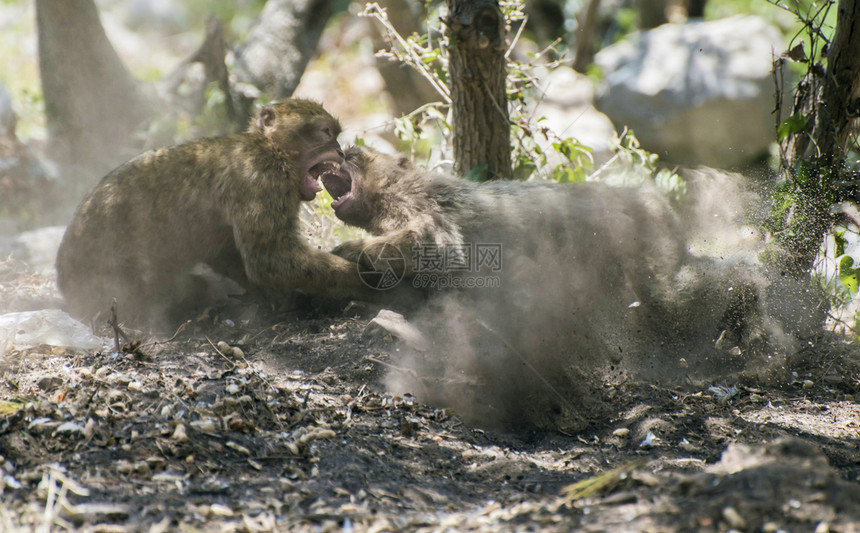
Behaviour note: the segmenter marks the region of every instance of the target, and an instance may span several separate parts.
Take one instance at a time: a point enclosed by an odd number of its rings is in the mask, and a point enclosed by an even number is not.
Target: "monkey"
[[[300,99],[291,99],[262,107],[245,132],[195,140],[180,145],[145,152],[108,173],[82,200],[67,227],[56,258],[59,288],[72,314],[86,319],[109,309],[114,298],[123,315],[143,324],[167,326],[194,307],[197,296],[190,271],[197,263],[204,263],[244,286],[268,295],[286,294],[296,290],[315,296],[370,300],[379,296],[362,282],[352,262],[310,247],[301,237],[298,217],[301,201],[311,201],[321,189],[317,182],[320,175],[339,167],[343,153],[336,139],[341,130],[339,123],[317,103]]]
[[[386,155],[362,145],[347,148],[342,167],[326,173],[321,180],[333,199],[331,207],[342,222],[367,230],[373,236],[343,243],[331,252],[351,261],[362,262],[384,255],[387,247],[395,248],[406,260],[405,277],[418,285],[446,278],[499,276],[504,297],[523,296],[530,306],[537,297],[549,300],[570,299],[573,294],[597,294],[612,307],[632,305],[661,322],[681,323],[692,320],[684,307],[666,303],[680,297],[692,305],[710,297],[701,285],[717,279],[728,284],[731,277],[748,279],[749,283],[740,282],[735,291],[740,299],[745,292],[740,286],[760,284],[755,275],[742,272],[750,265],[724,268],[689,253],[684,226],[664,194],[654,186],[614,187],[595,182],[564,184],[545,181],[493,181],[478,183],[415,167],[407,157]],[[464,280],[448,280],[444,287],[474,286]],[[497,245],[501,257],[492,256],[492,245]]]
[[[385,155],[365,147],[348,147],[341,170],[324,174],[321,181],[334,200],[331,205],[338,219],[371,232],[371,237],[342,243],[332,253],[371,268],[375,257],[391,256],[394,249],[406,260],[405,278],[417,286],[435,288],[426,313],[418,322],[443,346],[432,359],[414,355],[417,375],[437,370],[440,357],[449,362],[444,375],[472,374],[479,383],[472,397],[457,383],[424,393],[473,414],[476,421],[500,417],[504,426],[527,420],[538,427],[576,431],[592,413],[602,412],[593,373],[666,379],[685,373],[737,370],[741,358],[729,354],[728,347],[757,345],[762,332],[762,281],[755,270],[695,256],[687,248],[684,225],[664,194],[654,186],[615,187],[593,182],[566,184],[541,181],[477,183],[416,167],[405,157]],[[480,254],[495,246],[500,253],[498,262]],[[422,380],[411,381],[403,390],[420,391]]]
[[[379,256],[387,246],[393,246],[407,259],[405,276],[410,278],[430,262],[427,254],[441,254],[440,262],[459,266],[435,271],[436,275],[465,276],[471,272],[462,265],[482,258],[466,256],[479,244],[501,244],[502,263],[521,262],[533,258],[548,245],[584,271],[587,264],[601,265],[593,274],[604,275],[607,265],[619,265],[624,272],[623,280],[617,276],[605,276],[610,283],[626,283],[647,298],[665,278],[675,272],[687,255],[677,217],[661,194],[653,188],[614,188],[595,183],[565,184],[546,182],[491,181],[479,184],[414,167],[408,158],[389,156],[363,146],[346,149],[343,170],[326,173],[321,180],[333,199],[332,207],[337,217],[346,223],[366,230],[374,236],[341,244],[332,253],[353,261],[360,261]]]

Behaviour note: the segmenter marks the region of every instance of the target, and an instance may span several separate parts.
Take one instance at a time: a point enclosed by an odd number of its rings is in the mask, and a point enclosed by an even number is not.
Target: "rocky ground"
[[[366,326],[377,310],[364,306],[272,314],[250,306],[205,312],[174,335],[156,336],[128,329],[126,340],[96,323],[101,338],[93,339],[87,327],[65,323],[59,313],[41,311],[61,307],[53,278],[51,245],[40,267],[5,258],[9,249],[0,248],[0,531],[558,531],[860,531],[860,406],[860,351],[840,337],[823,335],[791,362],[792,380],[777,387],[719,380],[682,382],[670,387],[629,380],[602,388],[609,414],[578,434],[501,429],[411,396],[389,394],[384,386],[386,373],[402,371],[398,340],[384,334],[365,335]],[[348,137],[372,137],[389,118],[362,109],[363,119],[353,116],[355,89],[342,85],[342,79],[358,79],[364,93],[381,84],[369,51],[360,62],[343,53],[333,56],[337,69],[323,63],[323,75],[305,77],[299,94],[316,95],[346,123]],[[32,4],[9,4],[0,11],[2,62],[10,92],[17,96],[37,81]],[[166,59],[150,51],[154,38],[144,44],[104,13],[108,33],[121,53],[172,65],[196,46],[200,36],[180,36],[185,44]],[[545,113],[566,127],[588,123],[588,116],[566,100],[563,109]],[[35,343],[21,342],[31,332],[8,314],[27,311],[57,329],[35,331]],[[29,100],[18,103],[21,122],[38,134],[41,109]],[[18,135],[30,139],[32,132],[19,126]]]
[[[782,388],[685,385],[667,388],[634,381],[605,387],[613,415],[580,434],[497,430],[474,420],[466,423],[444,405],[429,406],[409,395],[392,396],[381,386],[383,373],[397,367],[398,342],[384,335],[363,334],[375,310],[359,306],[345,310],[281,313],[208,311],[168,340],[129,330],[127,340],[103,339],[104,348],[81,350],[46,344],[20,350],[7,341],[0,365],[0,527],[3,531],[62,530],[99,531],[498,531],[502,530],[663,531],[860,531],[860,409],[854,399],[860,390],[857,349],[831,339],[809,347],[793,383]],[[37,275],[6,260],[0,282],[1,313],[57,303],[50,275]]]

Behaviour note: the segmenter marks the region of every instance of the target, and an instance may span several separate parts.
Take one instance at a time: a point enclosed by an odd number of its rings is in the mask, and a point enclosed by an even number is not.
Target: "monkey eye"
[[[305,138],[313,141],[324,143],[335,140],[338,134],[340,133],[338,128],[327,121],[315,121],[315,122],[303,124],[299,129],[300,134]]]
[[[329,123],[324,123],[319,125],[316,135],[320,140],[322,142],[336,141],[337,137],[340,132],[338,127]]]

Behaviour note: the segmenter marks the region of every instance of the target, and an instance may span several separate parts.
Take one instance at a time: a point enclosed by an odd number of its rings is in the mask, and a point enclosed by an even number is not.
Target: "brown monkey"
[[[338,218],[349,224],[368,230],[375,237],[343,243],[333,253],[354,261],[377,257],[389,245],[395,246],[407,260],[406,274],[429,273],[460,277],[470,274],[485,274],[491,257],[468,257],[468,254],[492,253],[491,245],[501,245],[501,265],[525,265],[529,260],[547,259],[547,254],[614,285],[625,284],[643,298],[658,289],[661,280],[673,276],[686,253],[675,215],[659,192],[648,188],[614,188],[592,183],[572,185],[543,182],[490,182],[479,184],[416,168],[405,157],[392,157],[364,147],[352,147],[346,151],[343,171],[327,173],[321,180],[334,199],[332,206]],[[502,268],[502,275],[510,281],[507,270],[517,270],[517,277],[522,277],[522,269]],[[587,265],[602,265],[590,273]],[[608,271],[619,268],[623,275]]]
[[[691,255],[687,249],[684,228],[662,193],[652,187],[613,187],[598,183],[563,184],[548,182],[496,181],[477,183],[414,167],[407,158],[385,155],[369,148],[356,146],[346,150],[343,169],[327,172],[321,180],[333,198],[332,207],[340,220],[368,231],[374,236],[341,244],[332,253],[370,267],[372,259],[386,255],[386,248],[395,247],[406,261],[406,273],[417,287],[477,287],[472,278],[496,277],[502,297],[476,291],[479,300],[494,302],[514,296],[527,308],[538,302],[563,301],[562,307],[580,306],[587,313],[595,310],[595,299],[612,312],[619,306],[638,308],[640,316],[650,315],[663,324],[695,321],[688,306],[709,305],[715,311],[697,315],[703,327],[724,319],[718,313],[730,306],[712,302],[726,298],[720,293],[730,291],[732,298],[755,298],[752,280],[760,275],[753,267],[725,265]],[[736,288],[727,290],[733,279]]]
[[[406,261],[406,272],[416,287],[460,287],[464,290],[434,291],[427,313],[418,314],[418,325],[432,332],[436,349],[432,356],[414,355],[398,364],[414,367],[417,377],[438,372],[442,360],[444,380],[408,380],[408,376],[391,376],[396,389],[414,391],[429,400],[439,399],[476,419],[577,431],[600,408],[595,402],[603,383],[594,374],[634,371],[659,380],[675,373],[735,369],[746,363],[729,353],[729,347],[758,345],[762,321],[760,279],[756,269],[693,256],[687,250],[682,226],[663,195],[653,187],[611,187],[598,183],[496,182],[476,183],[416,168],[405,158],[384,155],[362,146],[346,149],[343,170],[323,175],[322,182],[334,199],[333,208],[339,219],[372,232],[370,238],[342,243],[334,253],[372,268],[377,257],[390,257],[396,248]],[[473,386],[455,378],[471,375]],[[681,356],[688,362],[679,372]],[[427,382],[437,384],[422,391]],[[501,260],[492,258],[494,248]]]
[[[338,122],[316,103],[295,99],[263,107],[246,132],[222,137],[195,140],[182,145],[146,152],[110,172],[82,201],[66,231],[57,256],[58,285],[74,315],[88,317],[109,309],[113,298],[117,298],[120,311],[125,317],[135,316],[144,322],[159,323],[166,317],[173,321],[194,298],[189,270],[200,261],[244,285],[275,294],[296,290],[316,295],[369,299],[375,294],[361,282],[354,265],[341,258],[309,247],[300,236],[298,213],[301,201],[311,201],[320,189],[315,179],[342,162],[342,151],[336,139],[341,130]]]
[[[418,316],[418,326],[432,332],[439,352],[428,358],[418,356],[398,364],[414,364],[417,376],[438,373],[438,361],[444,361],[443,376],[455,378],[423,391],[420,379],[402,385],[427,400],[451,405],[475,421],[578,431],[588,417],[598,412],[591,373],[618,355],[620,346],[625,356],[638,346],[618,333],[628,327],[630,303],[659,300],[658,293],[669,283],[686,254],[676,231],[677,219],[657,191],[612,188],[590,183],[576,185],[538,182],[488,182],[479,184],[414,167],[407,159],[384,155],[363,147],[346,149],[343,171],[329,173],[321,179],[334,200],[332,206],[339,219],[370,231],[373,237],[344,243],[333,252],[371,267],[373,258],[390,255],[393,247],[406,259],[407,275],[417,287],[462,289],[432,292],[428,312]],[[472,378],[475,386],[463,386],[462,375]],[[649,306],[635,307],[637,314]]]

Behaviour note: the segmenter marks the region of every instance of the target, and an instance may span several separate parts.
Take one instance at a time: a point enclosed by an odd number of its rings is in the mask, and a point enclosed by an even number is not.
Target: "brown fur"
[[[728,353],[729,347],[756,339],[760,320],[754,271],[689,255],[681,225],[663,195],[653,187],[611,187],[596,183],[488,182],[479,184],[413,167],[406,159],[384,155],[360,146],[345,151],[346,174],[330,174],[322,178],[339,219],[370,231],[374,236],[340,245],[333,253],[361,262],[394,245],[406,260],[408,274],[416,286],[440,281],[463,290],[435,291],[427,312],[417,318],[419,326],[432,334],[437,349],[430,358],[419,354],[400,362],[422,376],[438,372],[441,363],[444,380],[412,380],[404,375],[391,375],[392,390],[411,391],[454,408],[481,422],[494,421],[576,431],[601,410],[598,393],[602,380],[593,380],[594,373],[630,371],[660,379],[689,371],[679,366],[680,356],[689,360],[689,370],[724,370],[739,360]],[[471,270],[439,269],[427,271],[428,257],[441,253],[442,261],[460,259],[461,250],[480,244],[502,246],[501,270],[473,265]],[[495,278],[500,282],[494,285],[468,284]],[[463,376],[473,378],[475,386],[463,386]],[[722,331],[726,340],[714,347]],[[427,382],[438,385],[421,390]]]
[[[379,256],[386,246],[395,246],[406,260],[406,277],[426,274],[427,255],[443,253],[443,260],[458,262],[461,251],[477,244],[502,245],[501,271],[440,269],[428,273],[435,277],[474,278],[493,276],[500,278],[499,290],[472,291],[480,302],[519,301],[524,310],[536,304],[576,314],[599,316],[603,310],[612,315],[636,302],[638,320],[659,333],[682,328],[705,330],[717,336],[723,327],[732,330],[738,337],[754,335],[749,322],[757,319],[752,311],[741,319],[731,317],[755,298],[752,279],[760,276],[756,269],[692,256],[687,250],[684,228],[663,195],[653,187],[612,187],[597,183],[562,184],[547,182],[492,181],[479,184],[415,167],[406,158],[386,155],[365,147],[352,147],[345,151],[345,172],[324,175],[323,183],[335,199],[332,205],[339,219],[370,232],[374,236],[341,244],[332,253],[356,262]],[[712,307],[711,312],[691,312],[701,306]],[[464,287],[468,283],[447,283]]]
[[[658,192],[651,189],[613,188],[591,183],[572,185],[567,184],[499,181],[479,184],[416,168],[405,158],[388,156],[364,147],[352,147],[345,152],[345,165],[351,178],[350,193],[343,198],[344,184],[337,184],[343,177],[330,175],[323,178],[326,188],[339,198],[333,204],[336,215],[345,222],[368,230],[374,237],[344,243],[333,252],[353,261],[378,255],[384,245],[395,245],[407,260],[407,275],[411,275],[430,244],[432,251],[444,250],[448,254],[458,254],[464,245],[480,243],[503,245],[503,271],[528,260],[551,255],[581,272],[588,272],[613,285],[626,284],[640,298],[647,298],[675,273],[686,255],[675,215]],[[619,272],[607,272],[603,265],[616,265]],[[462,276],[463,271],[448,271],[445,275]],[[589,265],[601,265],[591,273]]]
[[[72,313],[84,318],[109,309],[113,298],[117,299],[120,312],[126,319],[134,315],[146,322],[159,322],[166,313],[180,313],[196,299],[188,272],[196,263],[203,262],[240,283],[276,295],[297,289],[315,295],[363,298],[375,296],[359,279],[355,265],[333,255],[310,248],[300,235],[298,216],[301,201],[312,199],[317,190],[309,169],[321,161],[341,162],[342,154],[336,140],[341,128],[337,122],[317,103],[295,99],[264,107],[246,132],[223,137],[199,139],[179,146],[146,152],[112,171],[84,198],[68,227],[57,256],[58,283]]]

